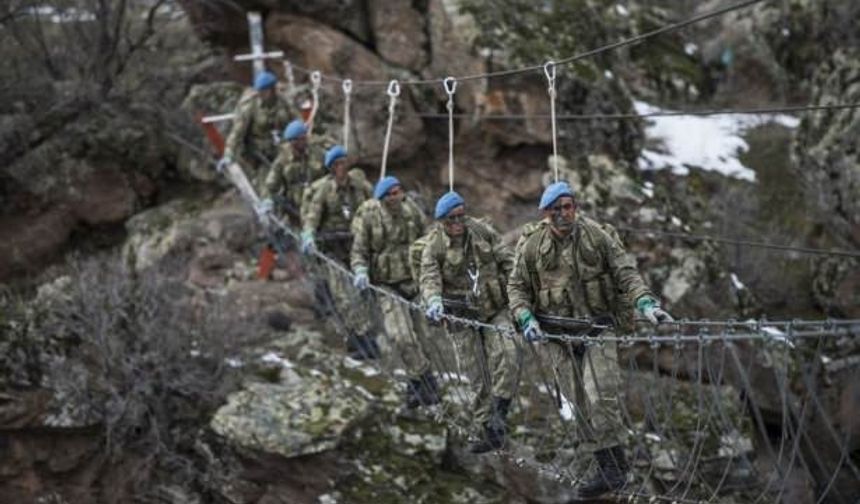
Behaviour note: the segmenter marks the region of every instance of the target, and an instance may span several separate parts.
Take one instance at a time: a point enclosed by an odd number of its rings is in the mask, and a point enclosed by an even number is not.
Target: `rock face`
[[[795,173],[803,182],[806,198],[818,212],[814,219],[828,231],[828,241],[835,248],[855,250],[860,246],[860,156],[850,141],[860,130],[860,113],[855,109],[830,110],[808,115],[803,120],[793,143],[793,154],[796,161]],[[841,317],[854,317],[860,304],[860,270],[857,259],[841,257],[829,257],[816,260],[813,291],[820,306],[830,314]],[[839,51],[818,67],[811,85],[814,103],[823,105],[852,103],[860,98],[860,90],[856,83],[860,75],[860,51]]]
[[[843,246],[855,248],[860,247],[860,157],[849,141],[860,130],[860,113],[855,109],[825,111],[807,116],[802,122],[794,146],[794,152],[797,159],[797,175],[805,180],[809,197],[816,202],[822,214],[822,220]],[[813,103],[823,105],[851,103],[860,98],[860,88],[855,84],[860,75],[860,51],[839,51],[819,67],[812,82]]]
[[[247,389],[234,394],[212,419],[211,426],[215,432],[241,447],[280,455],[287,458],[317,453],[335,448],[346,431],[364,419],[369,414],[369,402],[356,387],[344,387],[319,379],[305,380],[294,374],[283,385],[251,384]]]
[[[0,230],[3,252],[0,262],[0,280],[24,272],[32,273],[47,260],[54,257],[74,231],[84,227],[107,227],[119,225],[149,200],[156,188],[153,181],[166,168],[162,158],[164,143],[154,127],[127,127],[121,119],[87,117],[77,122],[57,126],[61,130],[19,157],[10,159],[0,172],[15,189],[14,201],[16,205],[13,213],[0,216]],[[22,127],[21,135],[27,136],[27,127]],[[28,134],[36,136],[40,133],[35,129]],[[129,163],[122,163],[123,156],[128,156]],[[79,141],[87,137],[86,144]]]

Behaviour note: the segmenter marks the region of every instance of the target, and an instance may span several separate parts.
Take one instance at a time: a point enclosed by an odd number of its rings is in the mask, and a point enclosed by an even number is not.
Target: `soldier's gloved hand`
[[[518,322],[522,328],[524,336],[527,342],[531,343],[536,342],[543,342],[546,338],[542,331],[538,322],[530,311],[524,311],[518,318]]]
[[[304,230],[301,234],[301,252],[306,255],[316,251],[315,241],[314,236],[314,232],[310,230]]]
[[[219,173],[223,173],[227,166],[234,162],[230,156],[225,155],[218,161],[216,165],[216,169]]]
[[[254,209],[258,216],[263,217],[269,214],[273,211],[274,205],[271,199],[266,198],[259,201],[259,202]]]
[[[444,307],[441,298],[437,296],[430,299],[429,305],[425,312],[425,316],[430,320],[434,322],[439,322],[441,319],[444,312]]]
[[[357,267],[355,270],[355,276],[353,282],[354,287],[363,292],[369,285],[369,279],[367,275],[367,269],[364,267]]]
[[[649,296],[642,296],[637,301],[637,309],[650,323],[657,325],[662,322],[671,322],[675,320],[669,313],[662,309],[656,300]]]

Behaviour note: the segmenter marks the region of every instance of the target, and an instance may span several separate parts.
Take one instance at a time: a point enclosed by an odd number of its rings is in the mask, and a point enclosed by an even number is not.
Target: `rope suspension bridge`
[[[634,476],[613,498],[626,502],[719,503],[733,494],[743,495],[743,502],[776,502],[793,498],[792,481],[800,471],[815,483],[809,502],[857,503],[858,493],[845,490],[853,480],[860,489],[856,434],[831,399],[820,394],[836,378],[850,384],[850,379],[839,374],[853,367],[860,351],[860,320],[677,320],[654,327],[639,322],[629,335],[594,320],[570,320],[579,324],[576,333],[547,335],[548,344],[560,343],[585,346],[600,355],[617,347],[626,389],[638,402],[619,400],[627,432],[622,435],[633,454]],[[860,104],[840,104],[626,114],[582,115],[555,114],[555,68],[765,2],[748,0],[576,55],[528,67],[442,79],[356,80],[328,75],[285,61],[285,72],[292,83],[294,71],[310,76],[313,84],[313,116],[317,112],[320,88],[328,84],[340,85],[344,96],[343,144],[349,147],[350,105],[354,88],[384,87],[389,101],[380,179],[386,175],[388,153],[401,86],[442,86],[447,96],[446,114],[418,113],[420,118],[449,120],[448,188],[454,191],[454,119],[505,120],[544,118],[552,120],[553,154],[558,152],[556,122],[571,120],[640,120],[658,116],[689,115],[808,113],[859,108]],[[513,327],[442,313],[442,326],[434,328],[426,350],[434,372],[446,381],[448,397],[432,409],[434,419],[462,438],[473,435],[479,427],[450,404],[469,405],[472,399],[456,348],[446,327],[457,326],[492,330],[516,342],[521,383],[515,398],[517,414],[512,424],[524,427],[514,432],[507,447],[493,452],[502,464],[527,470],[559,485],[559,502],[594,469],[592,459],[576,448],[586,438],[577,405],[568,402],[558,391],[555,369],[535,348],[541,343],[527,344]],[[500,78],[539,71],[546,73],[551,115],[471,115],[454,113],[454,95],[459,82]],[[859,258],[860,251],[819,249],[703,235],[620,226],[621,231],[696,241],[707,241],[814,255]],[[355,275],[338,260],[315,249],[308,252],[312,283],[333,273],[351,282]],[[424,315],[425,306],[372,283],[366,293],[352,292],[352,302],[373,308],[383,297]],[[256,212],[261,225],[284,247],[300,238],[299,233],[271,212]],[[225,172],[250,208],[260,209],[260,198],[235,162]],[[396,357],[388,354],[376,364],[381,372],[394,382],[399,381]],[[601,378],[586,356],[586,386],[600,396]],[[350,331],[337,316],[332,318],[337,330],[346,336]],[[327,298],[328,307],[335,311],[333,299]],[[261,46],[254,49],[259,56],[264,54]]]

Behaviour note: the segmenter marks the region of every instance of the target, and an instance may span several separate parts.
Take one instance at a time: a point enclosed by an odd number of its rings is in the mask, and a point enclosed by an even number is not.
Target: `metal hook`
[[[353,85],[353,81],[350,79],[345,79],[342,84],[342,88],[345,95],[349,95],[351,93]]]
[[[448,76],[443,81],[443,85],[446,92],[449,96],[454,95],[457,85],[457,81],[454,77]]]
[[[556,65],[554,61],[551,60],[544,64],[544,71],[550,85],[550,88],[554,88],[554,84],[556,76]]]
[[[387,91],[387,94],[391,97],[396,97],[400,95],[400,87],[399,82],[395,79],[390,81]]]

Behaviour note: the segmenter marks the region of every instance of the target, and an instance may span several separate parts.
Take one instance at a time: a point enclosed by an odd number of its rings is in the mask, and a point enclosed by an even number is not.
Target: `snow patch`
[[[736,290],[742,290],[746,288],[746,286],[740,281],[738,277],[735,273],[731,273],[730,277],[733,285]]]
[[[763,327],[761,331],[769,336],[771,341],[778,342],[786,344],[790,348],[794,348],[795,346],[793,342],[789,340],[785,333],[773,327]]]
[[[629,16],[629,11],[625,6],[620,4],[616,4],[615,8],[617,13],[621,16],[625,16],[625,17]]]
[[[755,172],[741,163],[737,157],[748,150],[749,146],[741,135],[751,128],[770,123],[774,123],[790,128],[796,128],[799,124],[799,119],[786,115],[735,114],[708,116],[669,116],[648,118],[646,134],[649,139],[658,139],[662,145],[661,150],[645,149],[638,162],[639,170],[652,170],[669,169],[676,175],[687,175],[691,166],[710,171],[715,171],[726,176],[755,182]],[[646,103],[637,101],[634,105],[638,114],[645,114],[663,112],[665,111]]]
[[[242,361],[240,359],[232,357],[227,357],[224,361],[229,367],[234,368],[239,368],[243,366],[244,365]]]
[[[695,43],[689,42],[684,45],[684,50],[687,55],[691,55],[695,54],[698,50],[698,46]]]
[[[294,364],[289,361],[289,360],[282,357],[275,353],[270,351],[262,356],[260,359],[262,362],[279,365],[285,368],[293,368]]]
[[[568,421],[572,421],[576,418],[575,407],[562,393],[561,395],[561,403],[560,414],[564,420]]]

